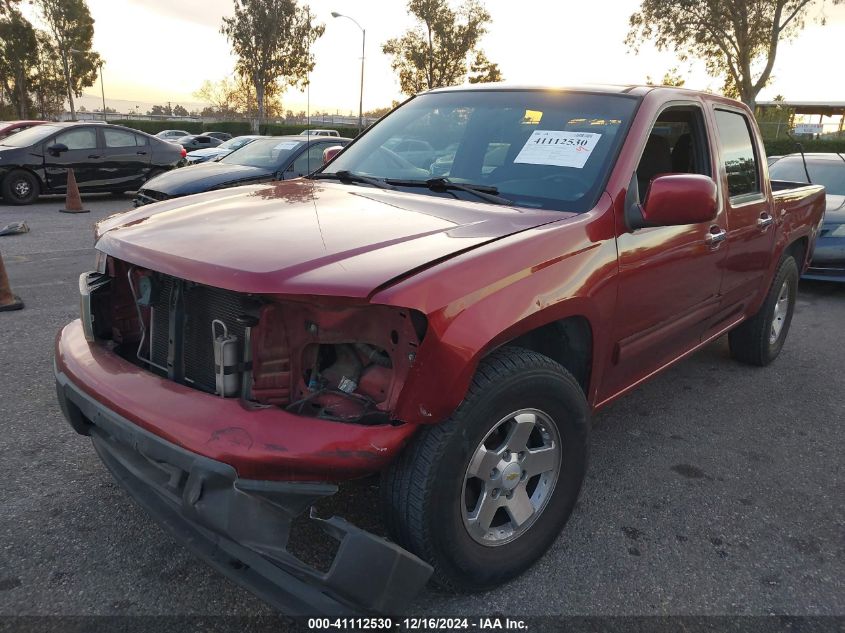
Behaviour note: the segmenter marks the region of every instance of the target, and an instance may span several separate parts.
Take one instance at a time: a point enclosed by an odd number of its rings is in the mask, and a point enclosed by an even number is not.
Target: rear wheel
[[[768,365],[779,355],[787,336],[794,310],[799,275],[797,265],[792,255],[786,255],[780,263],[764,303],[756,314],[729,333],[730,354],[739,361],[758,366]]]
[[[565,524],[575,504],[586,471],[589,422],[586,400],[576,380],[559,364],[540,354],[519,348],[503,348],[481,362],[466,399],[448,421],[424,429],[382,477],[382,498],[388,530],[396,541],[434,566],[434,582],[458,590],[479,590],[495,586],[520,574],[547,550]]]
[[[29,172],[17,169],[10,172],[4,179],[2,185],[2,194],[5,201],[11,204],[18,205],[25,205],[33,203],[38,198],[40,191],[40,185],[38,180],[34,175]]]

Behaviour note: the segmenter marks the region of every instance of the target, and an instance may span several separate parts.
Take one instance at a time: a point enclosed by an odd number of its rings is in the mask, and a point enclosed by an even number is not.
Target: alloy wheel
[[[769,340],[770,345],[775,343],[778,339],[783,329],[785,321],[787,317],[789,309],[789,281],[785,279],[778,295],[778,299],[775,303],[771,325]]]
[[[461,508],[464,526],[475,541],[486,546],[504,545],[524,534],[542,513],[552,495],[561,467],[561,442],[557,428],[548,415],[538,409],[521,409],[499,420],[488,433],[473,453],[464,478]]]

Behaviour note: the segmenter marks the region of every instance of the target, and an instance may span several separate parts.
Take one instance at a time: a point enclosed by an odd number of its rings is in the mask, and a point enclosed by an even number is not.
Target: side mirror
[[[62,153],[68,151],[67,145],[61,143],[57,143],[47,147],[48,152],[55,156],[59,156]]]
[[[334,159],[335,156],[343,150],[343,146],[333,146],[326,148],[323,152],[322,160],[324,165]]]
[[[649,227],[696,224],[714,220],[718,210],[718,196],[716,183],[708,176],[693,174],[669,174],[655,177],[650,184],[647,195],[643,203],[630,205],[626,214],[630,229]],[[636,183],[635,177],[631,182]]]

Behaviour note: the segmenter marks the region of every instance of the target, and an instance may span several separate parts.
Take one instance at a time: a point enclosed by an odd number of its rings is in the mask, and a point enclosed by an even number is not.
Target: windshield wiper
[[[341,170],[336,172],[319,172],[312,175],[311,178],[318,179],[335,179],[344,182],[356,182],[368,184],[378,188],[384,189],[395,190],[396,187],[382,180],[359,174],[353,173],[347,170]]]
[[[498,196],[498,189],[493,186],[477,184],[467,184],[455,182],[443,177],[424,180],[409,180],[387,179],[385,181],[392,185],[412,187],[426,187],[434,191],[445,191],[454,190],[463,191],[472,194],[481,199],[494,204],[505,205],[513,205],[514,201]]]

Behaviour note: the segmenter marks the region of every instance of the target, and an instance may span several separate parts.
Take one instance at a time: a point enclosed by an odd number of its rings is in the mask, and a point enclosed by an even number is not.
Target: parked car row
[[[76,123],[44,123],[24,130],[0,140],[0,193],[7,204],[29,204],[34,202],[41,193],[66,193],[68,169],[72,169],[81,192],[123,192],[137,189],[146,181],[176,166],[186,155],[186,149],[139,131],[117,125]]]
[[[345,146],[352,139],[336,137],[281,136],[277,137],[251,137],[249,141],[217,160],[189,166],[163,174],[145,183],[136,196],[134,205],[139,206],[159,201],[207,191],[274,180],[285,180],[304,176],[314,171],[322,165],[324,151],[332,146]]]
[[[72,167],[80,192],[113,192],[138,191],[143,184],[170,170],[183,165],[191,166],[221,159],[259,139],[268,141],[250,153],[242,154],[215,170],[213,178],[207,173],[186,173],[137,195],[137,204],[149,202],[150,196],[169,197],[262,180],[281,179],[309,173],[322,164],[322,153],[328,146],[344,146],[350,139],[321,134],[280,137],[249,135],[234,137],[224,132],[210,132],[198,135],[187,134],[182,130],[164,130],[154,136],[134,129],[102,123],[54,123],[42,121],[17,121],[0,124],[0,195],[6,204],[31,204],[42,194],[65,194],[67,170]],[[3,131],[11,132],[3,138]]]

